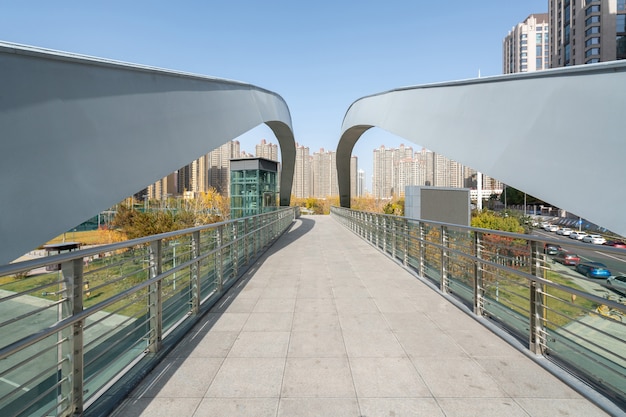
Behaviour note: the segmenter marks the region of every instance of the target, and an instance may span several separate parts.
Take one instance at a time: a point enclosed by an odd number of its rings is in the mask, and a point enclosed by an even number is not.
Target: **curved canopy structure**
[[[617,233],[626,235],[626,218],[623,213],[626,202],[626,189],[624,185],[624,157],[626,153],[626,141],[624,135],[624,98],[626,94],[626,62],[613,62],[535,72],[405,88],[365,97],[354,102],[345,115],[337,151],[337,165],[341,206],[350,207],[350,155],[355,144],[364,132],[374,126],[381,128],[504,182],[525,192],[582,216]]]
[[[0,188],[4,193],[0,201],[0,264],[8,262],[120,201],[130,195],[264,122],[273,130],[279,142],[282,154],[280,205],[289,205],[295,159],[295,144],[289,110],[284,100],[275,93],[249,84],[9,44],[0,43]]]

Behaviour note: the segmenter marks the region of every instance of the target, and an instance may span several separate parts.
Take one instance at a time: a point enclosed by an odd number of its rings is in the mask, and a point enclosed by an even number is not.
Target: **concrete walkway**
[[[537,416],[602,416],[606,414],[383,255],[328,216],[304,216],[263,257],[231,292],[230,296],[206,316],[168,358],[161,363],[116,411],[115,416],[239,417],[377,416]]]

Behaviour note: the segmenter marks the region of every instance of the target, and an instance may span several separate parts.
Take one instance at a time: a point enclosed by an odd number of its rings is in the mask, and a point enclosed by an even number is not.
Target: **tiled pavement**
[[[255,265],[253,275],[247,275],[195,328],[122,404],[114,416],[230,417],[347,416],[447,416],[535,416],[606,416],[604,412],[463,312],[328,216],[303,216]]]

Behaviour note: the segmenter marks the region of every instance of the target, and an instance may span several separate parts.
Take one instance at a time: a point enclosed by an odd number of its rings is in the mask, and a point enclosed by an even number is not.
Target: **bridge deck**
[[[303,216],[263,257],[219,305],[215,307],[177,347],[122,404],[114,415],[120,416],[303,416],[505,416],[607,415],[601,410],[376,250],[327,216]]]

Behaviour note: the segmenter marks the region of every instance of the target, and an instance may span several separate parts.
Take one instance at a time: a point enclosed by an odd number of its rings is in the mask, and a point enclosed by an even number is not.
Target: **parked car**
[[[551,232],[555,232],[560,228],[556,225],[549,225],[548,227],[544,228],[547,231]]]
[[[626,294],[626,276],[614,276],[616,277],[611,277],[607,278],[607,286],[621,293],[622,293]]]
[[[549,255],[554,255],[558,252],[563,250],[563,249],[560,245],[551,243],[546,243],[544,246],[544,253],[545,253]]]
[[[587,235],[582,238],[582,241],[587,243],[598,244],[604,244],[606,241],[606,239],[600,235]]]
[[[565,236],[569,236],[573,231],[573,229],[565,227],[557,230],[556,233],[557,234]]]
[[[577,231],[573,231],[569,236],[570,238],[578,240],[582,240],[587,234],[588,233]]]
[[[599,262],[580,262],[575,267],[576,271],[590,278],[607,278],[611,276],[611,272],[608,270],[607,266]]]
[[[610,246],[618,248],[626,248],[626,242],[625,242],[618,240],[612,240],[604,243],[604,245]]]
[[[564,265],[573,265],[573,266],[577,265],[580,261],[580,257],[576,254],[562,250],[557,252],[553,258],[554,261],[560,263]]]

